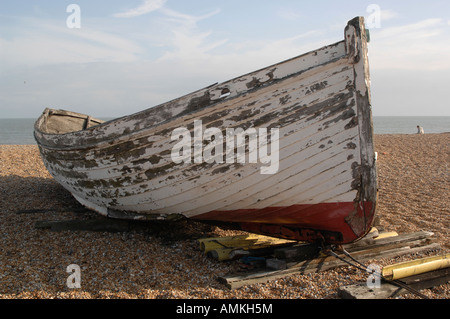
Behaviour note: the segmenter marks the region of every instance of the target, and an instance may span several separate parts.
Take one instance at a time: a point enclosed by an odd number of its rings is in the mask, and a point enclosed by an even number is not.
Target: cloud
[[[205,31],[198,27],[198,23],[203,20],[210,18],[220,13],[220,10],[215,10],[206,14],[198,16],[189,15],[165,8],[161,11],[164,15],[164,23],[167,27],[163,29],[170,30],[170,34],[166,39],[165,45],[168,49],[160,59],[160,61],[170,59],[179,59],[184,60],[193,58],[196,59],[204,57],[207,52],[221,46],[226,43],[229,39],[211,40],[212,31]]]
[[[280,8],[277,12],[278,17],[279,17],[282,19],[290,21],[294,21],[299,19],[302,18],[302,15],[294,10],[290,8]]]
[[[432,18],[428,19],[422,20],[415,23],[399,26],[386,28],[381,28],[381,31],[379,33],[380,37],[383,38],[399,37],[403,38],[406,36],[412,36],[418,32],[421,33],[426,32],[427,34],[431,30],[438,30],[436,29],[442,30],[443,20],[439,18]]]
[[[231,31],[214,29],[209,22],[223,12],[219,9],[210,11],[202,15],[193,15],[173,10],[164,6],[165,1],[153,2],[153,8],[158,8],[158,15],[143,27],[129,24],[130,20],[115,20],[109,25],[102,20],[91,20],[79,29],[67,29],[63,21],[40,20],[27,17],[7,26],[0,25],[0,59],[3,63],[0,81],[0,113],[9,111],[39,114],[45,106],[69,109],[98,116],[123,116],[173,99],[216,82],[223,81],[341,40],[344,23],[329,26],[275,39],[267,37],[235,37]],[[432,80],[433,70],[441,70],[441,82],[445,84],[445,70],[450,68],[450,40],[448,19],[427,19],[408,24],[387,27],[388,23],[377,29],[371,29],[371,41],[369,51],[375,98],[380,95],[377,90],[385,92],[399,85],[384,74],[402,74],[394,79],[409,84],[408,76],[416,76],[417,88],[421,82],[419,74],[426,69]],[[382,12],[382,19],[395,19],[396,12],[387,10]],[[406,97],[412,101],[418,98]],[[396,94],[403,97],[407,94]],[[128,15],[133,16],[130,9]]]
[[[125,18],[129,18],[143,15],[157,10],[163,7],[167,1],[168,0],[145,0],[139,7],[127,10],[127,11],[121,13],[117,13],[113,15],[114,17]]]
[[[397,12],[396,12],[392,10],[388,9],[386,10],[381,10],[381,19],[384,20],[384,21],[393,19],[398,17],[399,16]]]
[[[450,61],[447,56],[450,56],[450,29],[447,23],[443,19],[437,18],[432,18],[405,25],[375,29],[371,29],[371,42],[369,45],[369,52],[371,63],[371,68],[378,69],[387,69],[391,68],[395,69],[414,70],[431,70],[450,69]]]
[[[0,59],[5,67],[22,66],[33,66],[66,63],[87,63],[99,61],[116,62],[128,62],[135,61],[138,55],[142,53],[143,49],[136,43],[122,36],[91,27],[84,26],[79,29],[70,29],[58,21],[43,20],[30,18],[18,18],[17,23],[8,30],[9,34],[8,37],[0,37]]]
[[[182,13],[166,8],[165,8],[161,11],[167,16],[167,20],[170,21],[175,22],[182,25],[192,27],[196,27],[197,23],[203,20],[207,19],[216,15],[220,13],[222,11],[219,9],[217,9],[206,14],[198,16],[191,15]]]

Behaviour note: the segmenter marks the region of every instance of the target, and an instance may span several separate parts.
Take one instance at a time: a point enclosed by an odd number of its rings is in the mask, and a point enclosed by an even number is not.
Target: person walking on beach
[[[419,134],[424,134],[424,130],[421,126],[417,125],[418,132],[416,133]]]

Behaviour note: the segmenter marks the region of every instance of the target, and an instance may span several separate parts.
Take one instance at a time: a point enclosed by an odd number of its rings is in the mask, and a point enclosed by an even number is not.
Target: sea
[[[425,134],[430,133],[445,133],[450,132],[450,116],[436,117],[428,117],[386,116],[376,116],[373,118],[374,134],[417,134],[417,125],[423,127]],[[0,144],[9,145],[25,145],[36,144],[33,133],[35,119],[28,118],[12,119],[0,119]]]

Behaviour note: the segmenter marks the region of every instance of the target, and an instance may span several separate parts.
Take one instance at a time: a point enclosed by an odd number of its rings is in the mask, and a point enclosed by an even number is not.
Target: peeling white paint
[[[372,126],[366,38],[362,20],[353,19],[345,31],[345,40],[223,83],[217,84],[147,110],[83,130],[81,123],[79,129],[63,134],[55,134],[59,119],[64,124],[64,112],[44,113],[36,123],[35,135],[45,164],[50,173],[84,205],[105,215],[122,211],[134,218],[153,215],[158,217],[179,214],[190,217],[211,211],[221,211],[322,203],[376,201],[376,175],[372,137]],[[216,128],[226,136],[226,129],[244,128],[279,128],[279,156],[276,174],[264,175],[260,170],[263,163],[237,162],[209,163],[192,161],[175,163],[170,155],[175,143],[171,136],[174,129],[182,127],[194,137],[195,121],[201,121],[205,128]],[[84,121],[84,116],[71,114],[80,121]]]

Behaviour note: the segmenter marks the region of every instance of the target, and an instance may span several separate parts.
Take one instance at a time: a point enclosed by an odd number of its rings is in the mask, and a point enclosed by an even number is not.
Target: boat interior
[[[50,134],[63,134],[72,132],[81,131],[100,124],[104,122],[104,121],[86,115],[73,112],[58,110],[46,110],[44,113],[44,119],[39,127],[42,132]]]

